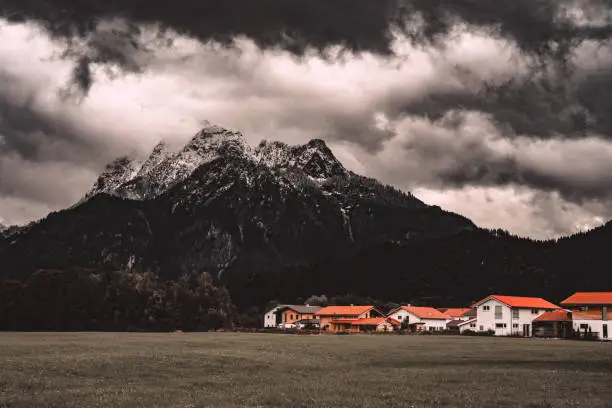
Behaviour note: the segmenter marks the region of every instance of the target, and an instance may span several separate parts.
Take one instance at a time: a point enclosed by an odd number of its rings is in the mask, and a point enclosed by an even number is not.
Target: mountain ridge
[[[209,270],[219,276],[226,271],[273,270],[296,264],[308,264],[320,259],[350,256],[368,245],[390,241],[415,241],[477,228],[466,218],[425,204],[411,195],[349,171],[335,157],[323,140],[313,139],[305,144],[292,146],[281,142],[263,142],[253,149],[241,133],[207,123],[182,149],[172,153],[164,143],[157,144],[149,156],[143,160],[121,157],[109,163],[84,198],[71,208],[55,213],[0,241],[0,275],[23,274],[40,267],[112,265],[117,268],[145,268],[170,276]]]

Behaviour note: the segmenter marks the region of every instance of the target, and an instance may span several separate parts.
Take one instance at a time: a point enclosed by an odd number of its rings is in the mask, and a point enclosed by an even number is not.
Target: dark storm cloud
[[[19,50],[4,54],[0,71],[22,72],[23,66],[32,65],[20,83],[35,96],[14,87],[0,89],[0,131],[5,155],[0,161],[5,173],[23,170],[3,185],[5,195],[38,201],[56,209],[79,198],[95,178],[95,172],[68,184],[64,172],[102,168],[104,162],[124,152],[131,143],[145,149],[162,138],[187,138],[194,122],[203,118],[242,130],[248,137],[277,139],[299,143],[310,137],[325,137],[338,151],[350,144],[363,154],[352,158],[360,172],[406,188],[479,189],[501,190],[518,186],[536,192],[532,202],[560,193],[562,198],[547,199],[549,203],[607,201],[612,183],[612,151],[606,143],[592,140],[611,136],[612,64],[602,60],[596,75],[592,66],[582,71],[576,55],[586,42],[609,48],[611,0],[521,0],[501,2],[486,0],[243,0],[213,1],[112,0],[98,1],[48,0],[1,0],[0,11],[36,36],[46,38],[36,50],[46,58],[46,45],[62,57],[41,64]],[[349,53],[321,62],[308,47],[322,49],[330,45],[343,45],[347,50],[370,51],[362,55]],[[568,231],[571,216],[563,212],[561,227],[540,230]],[[509,196],[501,194],[485,202],[492,206]],[[25,44],[29,41],[13,27],[12,34]],[[393,127],[407,118],[414,120],[402,129]],[[368,157],[382,158],[379,164],[368,166]],[[61,78],[48,73],[53,69],[62,70]],[[377,122],[379,116],[391,123],[388,127]],[[258,49],[240,35],[253,39]],[[34,174],[46,175],[37,183]],[[598,207],[588,213],[603,214]],[[56,41],[47,41],[50,32]]]
[[[551,81],[551,78],[529,79],[511,79],[501,84],[485,84],[481,90],[473,91],[466,89],[458,91],[433,93],[427,97],[406,103],[402,110],[410,114],[427,116],[435,120],[440,119],[450,110],[459,109],[479,111],[491,114],[493,119],[503,128],[508,128],[511,133],[547,138],[562,135],[569,137],[582,137],[588,130],[606,134],[612,133],[612,123],[599,104],[601,100],[610,100],[612,88],[598,90],[598,94],[587,91],[592,85],[586,82],[577,84],[577,89],[572,89],[576,84],[570,82],[570,78],[557,77],[558,81]],[[587,116],[592,116],[595,120],[588,122]]]
[[[73,1],[67,0],[4,0],[0,6],[5,15],[13,20],[32,19],[43,22],[54,34],[71,37],[74,33],[86,34],[93,30],[100,19],[123,18],[134,23],[160,23],[164,26],[205,40],[212,39],[229,43],[237,35],[245,35],[253,39],[261,46],[275,46],[282,43],[289,49],[299,52],[306,46],[324,47],[331,44],[342,44],[351,49],[389,52],[389,38],[388,31],[391,14],[396,5],[396,0],[332,0],[328,1],[298,0],[287,1],[281,0],[177,0],[170,2],[163,0],[150,0],[144,3],[139,0]]]
[[[65,120],[60,116],[51,114],[40,109],[36,105],[34,94],[23,93],[19,95],[15,93],[0,93],[0,135],[2,139],[0,146],[0,154],[14,153],[26,160],[35,161],[74,160],[85,164],[89,158],[82,154],[95,148],[73,128],[69,121]],[[0,74],[0,85],[6,92],[10,78]]]
[[[569,8],[578,8],[585,14],[585,18],[606,16],[601,11],[609,11],[612,6],[610,0],[524,0],[502,1],[472,0],[404,0],[402,15],[409,16],[414,13],[420,13],[424,21],[424,28],[416,37],[431,39],[449,32],[459,21],[479,27],[490,27],[504,37],[516,41],[520,48],[540,55],[553,56],[564,59],[570,49],[582,41],[589,39],[601,40],[611,37],[612,27],[609,20],[596,26],[588,25],[579,25],[564,11]]]
[[[212,39],[229,43],[237,35],[245,35],[253,39],[261,46],[281,46],[295,52],[302,52],[306,46],[323,48],[329,45],[340,44],[351,50],[366,50],[384,53],[390,52],[389,26],[401,27],[408,22],[407,31],[413,33],[415,39],[430,41],[452,29],[459,22],[496,29],[503,36],[515,40],[521,48],[541,53],[561,55],[579,40],[608,38],[612,30],[609,24],[578,26],[562,12],[564,7],[580,7],[587,17],[602,17],[602,11],[610,8],[610,0],[518,0],[503,2],[494,2],[487,0],[279,0],[176,0],[170,3],[165,0],[150,0],[145,3],[139,0],[74,1],[68,0],[3,0],[0,10],[12,20],[33,19],[42,22],[56,35],[71,36],[78,32],[83,35],[92,31],[101,19],[123,18],[133,23],[160,23],[164,26],[204,40]],[[422,30],[414,31],[413,18],[418,15],[425,21]]]

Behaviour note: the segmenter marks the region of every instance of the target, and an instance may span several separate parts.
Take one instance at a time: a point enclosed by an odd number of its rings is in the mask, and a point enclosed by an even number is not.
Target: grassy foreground
[[[389,407],[610,407],[612,403],[609,385],[612,374],[612,344],[550,340],[423,336],[307,336],[231,333],[165,334],[53,333],[0,333],[0,407]]]

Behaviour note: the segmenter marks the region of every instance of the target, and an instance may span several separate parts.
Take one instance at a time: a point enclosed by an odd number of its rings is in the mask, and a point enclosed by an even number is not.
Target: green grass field
[[[612,407],[612,343],[525,339],[425,336],[308,336],[230,333],[165,334],[53,333],[0,333],[0,407],[358,407]]]

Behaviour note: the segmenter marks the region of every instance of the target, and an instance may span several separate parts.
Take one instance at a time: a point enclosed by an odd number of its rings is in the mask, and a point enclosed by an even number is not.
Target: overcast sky
[[[503,228],[520,235],[541,238],[559,236],[601,224],[612,218],[612,95],[612,0],[515,0],[501,3],[488,0],[225,0],[216,2],[201,0],[148,1],[118,0],[73,4],[67,0],[3,0],[0,8],[0,117],[0,224],[24,223],[70,205],[82,197],[107,162],[120,155],[146,153],[160,140],[178,144],[186,142],[206,120],[242,131],[253,145],[264,139],[300,143],[322,137],[347,168],[409,191],[426,202],[466,215],[482,227]]]

